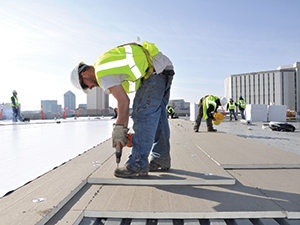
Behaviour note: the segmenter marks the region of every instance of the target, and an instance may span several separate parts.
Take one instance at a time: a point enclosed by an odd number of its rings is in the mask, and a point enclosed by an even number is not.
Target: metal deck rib
[[[79,225],[300,225],[300,220],[290,220],[282,218],[273,218],[251,219],[132,219],[128,218],[124,219],[118,218],[84,218]]]

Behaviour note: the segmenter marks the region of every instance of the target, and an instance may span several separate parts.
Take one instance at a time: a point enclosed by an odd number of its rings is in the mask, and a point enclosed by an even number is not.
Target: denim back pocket
[[[148,80],[142,85],[136,94],[139,94],[138,99],[139,97],[140,102],[138,111],[139,110],[145,110],[150,107],[151,107],[150,111],[156,111],[158,107],[160,107],[161,104],[164,97],[166,86],[166,76],[162,75],[152,74]]]

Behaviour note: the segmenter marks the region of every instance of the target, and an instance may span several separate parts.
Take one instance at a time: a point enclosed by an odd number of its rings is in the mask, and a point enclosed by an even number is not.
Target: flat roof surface
[[[0,199],[0,224],[129,224],[207,224],[300,224],[300,196],[299,181],[300,169],[291,167],[299,164],[299,154],[294,153],[250,140],[227,133],[220,125],[218,133],[207,133],[202,125],[199,133],[192,133],[193,123],[187,120],[178,119],[170,120],[172,166],[169,173],[149,173],[149,178],[136,179],[113,178],[113,172],[116,167],[114,151],[111,147],[111,140],[106,141],[13,192],[9,195]],[[122,159],[124,163],[130,149],[124,148]],[[235,124],[240,129],[247,129],[247,125]],[[252,168],[242,167],[244,165],[252,165]],[[226,180],[234,183],[224,184]],[[237,164],[243,168],[233,167]],[[197,183],[187,183],[188,180]],[[225,126],[234,126],[229,123]],[[277,168],[276,165],[285,165]],[[265,167],[272,164],[271,168]],[[223,165],[231,165],[230,168]]]

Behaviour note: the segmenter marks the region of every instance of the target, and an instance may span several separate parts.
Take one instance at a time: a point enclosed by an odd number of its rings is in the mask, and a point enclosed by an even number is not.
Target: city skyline
[[[136,41],[138,35],[142,41],[146,40],[155,43],[158,48],[172,60],[176,73],[173,82],[170,99],[183,99],[192,103],[198,102],[201,97],[208,94],[219,95],[224,95],[224,79],[231,75],[254,71],[264,71],[299,61],[300,44],[298,40],[300,30],[294,28],[300,21],[298,14],[300,2],[296,0],[252,1],[245,2],[236,0],[224,1],[218,0],[214,1],[194,0],[186,2],[177,0],[171,1],[162,1],[154,0],[148,5],[146,12],[141,1],[134,0],[127,4],[120,0],[110,1],[97,1],[75,2],[71,0],[39,2],[31,0],[7,1],[1,0],[0,12],[1,46],[1,52],[0,59],[3,84],[0,90],[0,102],[8,102],[14,89],[18,91],[18,96],[24,110],[39,110],[41,99],[57,99],[58,104],[63,104],[63,94],[67,90],[71,90],[76,96],[78,103],[86,103],[86,95],[72,86],[70,82],[70,72],[81,60],[92,66],[99,56],[110,49],[125,43]],[[109,95],[110,106],[116,107],[116,101]],[[131,104],[134,94],[130,94]]]

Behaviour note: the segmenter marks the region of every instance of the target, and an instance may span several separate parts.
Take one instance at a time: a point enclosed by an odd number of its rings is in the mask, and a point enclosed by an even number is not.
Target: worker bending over
[[[179,117],[177,116],[175,116],[175,111],[173,107],[172,106],[168,106],[167,108],[167,112],[168,118],[170,114],[172,119],[177,118]]]
[[[167,170],[170,168],[170,132],[166,110],[166,105],[169,101],[170,91],[174,73],[173,66],[169,58],[161,53],[155,45],[155,44],[144,41],[142,45],[131,43],[120,46],[109,51],[100,56],[94,65],[88,65],[82,62],[75,66],[71,74],[71,81],[75,87],[82,89],[87,94],[92,88],[100,86],[106,94],[111,94],[116,98],[118,105],[118,115],[112,133],[112,144],[115,149],[118,146],[124,147],[127,142],[127,138],[129,114],[129,106],[130,100],[127,94],[132,91],[136,91],[133,103],[133,109],[132,116],[134,133],[132,137],[132,151],[130,156],[124,167],[116,168],[114,174],[116,177],[130,177],[147,175],[149,170],[152,171],[160,169]],[[148,159],[151,149],[152,151],[151,159],[149,164]]]
[[[215,120],[214,115],[214,111],[215,113],[220,105],[225,106],[227,102],[226,98],[225,97],[221,97],[221,100],[219,97],[211,95],[206,95],[205,97],[201,98],[198,107],[198,112],[195,124],[193,129],[194,129],[195,132],[199,132],[199,128],[201,124],[202,116],[206,121],[207,127],[207,131],[210,132],[216,132],[217,130],[213,128],[213,124],[212,121]]]

